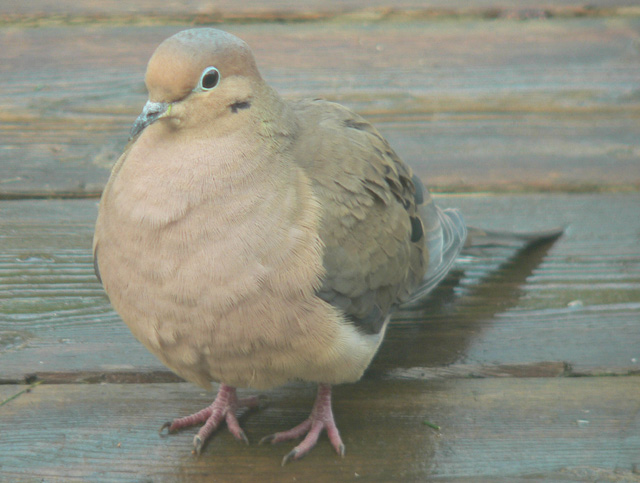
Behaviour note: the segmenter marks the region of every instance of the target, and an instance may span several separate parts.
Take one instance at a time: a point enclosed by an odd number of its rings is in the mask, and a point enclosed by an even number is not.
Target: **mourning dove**
[[[101,199],[94,238],[94,264],[112,304],[135,336],[172,371],[205,388],[221,383],[214,404],[193,415],[166,424],[170,431],[204,422],[193,442],[197,453],[223,420],[236,438],[248,441],[236,418],[237,408],[258,406],[259,398],[237,399],[236,387],[266,389],[296,380],[318,382],[318,394],[309,418],[297,427],[263,439],[272,443],[305,437],[282,461],[300,458],[311,449],[324,429],[337,453],[344,455],[344,447],[331,410],[331,385],[357,381],[369,365],[384,336],[391,312],[399,305],[423,297],[446,275],[465,241],[466,229],[459,211],[436,208],[428,191],[372,125],[340,104],[317,100],[284,101],[261,77],[249,47],[237,37],[212,28],[183,31],[162,42],[149,61],[145,79],[150,98],[133,126],[131,141],[116,164]]]

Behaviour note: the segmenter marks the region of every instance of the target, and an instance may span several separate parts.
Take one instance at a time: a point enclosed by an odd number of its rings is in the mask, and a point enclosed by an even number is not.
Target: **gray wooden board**
[[[463,268],[470,263],[466,276],[480,275],[478,279],[469,281],[462,280],[453,297],[454,308],[434,316],[425,314],[426,328],[421,337],[406,338],[397,346],[389,342],[382,348],[378,361],[381,365],[385,357],[392,359],[396,353],[411,354],[413,350],[401,351],[409,339],[418,353],[419,347],[439,347],[436,332],[430,324],[440,325],[449,336],[447,349],[452,361],[479,364],[493,362],[520,362],[561,360],[580,368],[628,367],[631,371],[640,369],[640,220],[640,196],[602,196],[534,195],[530,196],[496,196],[438,197],[442,205],[459,207],[466,215],[468,222],[478,226],[514,231],[538,230],[559,225],[567,225],[567,232],[547,253],[543,252],[496,271],[479,275],[472,266],[478,259],[461,259],[458,266]],[[469,337],[453,338],[456,329]],[[410,314],[409,321],[421,318]],[[393,331],[388,334],[389,340],[395,336]]]
[[[38,0],[27,2],[16,0],[5,0],[0,6],[0,19],[7,21],[51,20],[70,21],[85,17],[92,21],[111,21],[125,19],[135,20],[141,18],[146,21],[156,18],[164,19],[185,18],[217,20],[227,19],[236,20],[252,20],[306,19],[323,18],[348,14],[356,14],[365,19],[386,18],[400,12],[413,16],[482,15],[492,18],[502,15],[519,15],[523,18],[535,18],[542,15],[585,15],[638,13],[636,0],[560,0],[553,1],[529,0],[396,0],[392,3],[388,0],[306,0],[293,2],[289,0],[253,0],[238,2],[231,0],[219,0],[214,3],[198,0],[184,0],[158,3],[152,0],[139,0],[125,4],[116,0],[86,0],[82,2]]]
[[[440,206],[460,206],[470,223],[487,228],[517,230],[536,230],[569,224],[566,235],[550,248],[504,263],[515,254],[513,249],[492,249],[461,258],[454,273],[424,306],[398,312],[368,377],[413,378],[427,370],[452,364],[470,366],[566,362],[577,372],[609,371],[626,373],[640,369],[640,194],[599,195],[510,195],[438,196]],[[146,373],[164,370],[163,366],[140,345],[114,313],[93,274],[90,242],[98,203],[94,200],[0,201],[0,380],[19,380],[32,373],[96,371]]]
[[[640,184],[640,99],[639,95],[640,61],[637,44],[640,18],[630,17],[520,21],[514,19],[381,22],[320,22],[285,24],[218,25],[244,38],[253,48],[265,78],[286,97],[312,96],[338,100],[374,121],[400,155],[434,186],[452,189],[637,189]],[[106,181],[109,170],[126,142],[129,128],[145,101],[144,68],[158,42],[189,25],[81,25],[31,28],[5,26],[0,28],[0,180],[0,196],[26,196],[44,194],[98,194]]]
[[[266,409],[248,415],[240,421],[252,443],[248,447],[234,440],[224,428],[210,440],[199,459],[191,455],[191,442],[196,429],[187,429],[168,437],[160,437],[157,430],[165,420],[200,409],[210,403],[212,396],[189,384],[97,385],[41,385],[0,407],[0,478],[4,481],[251,481],[385,481],[423,481],[427,478],[448,480],[531,481],[638,481],[640,458],[640,385],[637,377],[610,378],[556,378],[423,381],[369,381],[337,387],[334,393],[334,412],[347,449],[345,459],[339,459],[323,435],[316,448],[304,459],[280,468],[280,458],[292,448],[292,443],[259,446],[255,443],[264,435],[296,425],[306,417],[315,396],[313,387],[294,385],[269,392],[270,404]],[[0,398],[14,394],[25,386],[0,386]],[[440,426],[440,432],[430,428],[425,421]]]

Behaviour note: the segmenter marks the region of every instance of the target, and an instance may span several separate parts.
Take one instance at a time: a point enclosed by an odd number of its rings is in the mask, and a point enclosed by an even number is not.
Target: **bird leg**
[[[168,433],[173,433],[183,428],[192,426],[200,423],[204,424],[194,438],[193,443],[196,454],[200,454],[203,446],[206,441],[222,422],[226,421],[229,430],[235,438],[248,444],[249,442],[236,417],[236,411],[240,408],[252,409],[262,406],[263,398],[256,396],[238,399],[235,388],[221,383],[217,396],[212,404],[198,412],[188,416],[176,419],[163,425],[160,431],[168,428]]]
[[[284,457],[282,461],[282,467],[291,459],[295,460],[300,458],[307,454],[316,444],[319,437],[323,429],[326,429],[330,442],[340,456],[344,456],[345,452],[345,447],[341,439],[334,420],[331,404],[331,386],[327,384],[319,384],[317,396],[310,415],[306,420],[297,426],[287,431],[280,432],[267,436],[260,441],[260,444],[267,442],[271,442],[273,444],[299,438],[306,434],[302,442]]]

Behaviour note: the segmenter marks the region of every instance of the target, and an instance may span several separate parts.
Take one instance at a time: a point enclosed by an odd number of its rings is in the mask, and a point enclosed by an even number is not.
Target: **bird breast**
[[[276,364],[274,360],[293,346],[324,340],[330,348],[337,336],[335,311],[314,295],[323,274],[322,245],[319,236],[320,210],[304,172],[286,159],[264,150],[252,157],[232,150],[231,146],[203,145],[178,153],[156,140],[151,152],[141,136],[113,177],[103,195],[96,230],[98,261],[103,283],[113,305],[137,338],[166,364],[184,377],[204,385],[213,379],[241,385],[268,386],[306,375],[284,368],[286,364],[304,366],[289,360],[280,371],[271,368],[267,373],[274,381],[254,381],[261,376],[258,368]],[[269,360],[259,360],[262,352]]]

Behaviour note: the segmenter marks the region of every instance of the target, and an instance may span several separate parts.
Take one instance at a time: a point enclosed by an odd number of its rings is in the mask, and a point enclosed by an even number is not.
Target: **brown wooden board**
[[[397,0],[393,2],[386,0],[308,0],[293,2],[289,0],[253,0],[241,2],[230,0],[219,0],[214,3],[201,0],[186,0],[167,2],[155,2],[151,0],[138,0],[124,4],[115,0],[108,0],[75,2],[70,0],[38,0],[27,2],[16,0],[6,0],[0,6],[0,19],[16,22],[55,21],[77,22],[81,20],[88,21],[170,21],[174,19],[191,19],[195,21],[255,21],[310,20],[331,18],[364,19],[384,19],[398,16],[411,17],[433,17],[471,15],[493,18],[503,16],[515,16],[526,19],[560,15],[564,16],[623,15],[638,14],[637,3],[633,0],[562,0],[558,1],[522,0]]]
[[[522,21],[512,19],[417,21],[224,24],[220,26],[244,38],[252,46],[265,78],[286,97],[313,96],[341,101],[374,122],[397,150],[434,187],[457,190],[608,190],[637,189],[640,184],[640,100],[639,93],[640,57],[637,45],[640,17],[619,17]],[[126,143],[128,130],[146,99],[143,79],[146,61],[160,41],[190,24],[131,26],[119,24],[38,27],[3,26],[0,32],[0,197],[51,195],[98,195],[107,178],[108,171]]]
[[[640,223],[638,194],[598,195],[510,195],[438,196],[440,206],[460,206],[469,223],[488,228],[527,231],[568,225],[566,234],[554,245],[516,257],[514,248],[486,249],[461,258],[455,271],[424,306],[398,312],[381,349],[369,371],[369,377],[408,378],[429,378],[455,374],[466,376],[512,372],[504,365],[521,364],[520,376],[529,364],[540,375],[568,373],[628,373],[640,370]],[[32,372],[55,381],[100,380],[102,373],[117,374],[109,380],[120,380],[121,372],[135,374],[143,380],[167,380],[166,369],[141,346],[112,310],[92,271],[91,241],[97,202],[93,200],[0,201],[0,381],[19,381]],[[550,373],[540,364],[552,363]],[[449,373],[438,370],[454,364]]]
[[[290,386],[269,392],[270,406],[240,419],[251,443],[248,447],[233,439],[224,427],[205,447],[200,458],[190,454],[194,428],[164,438],[157,431],[165,420],[200,409],[210,403],[212,396],[189,384],[97,385],[41,385],[0,407],[0,472],[4,481],[375,481],[424,481],[428,478],[447,481],[626,481],[638,481],[640,460],[640,385],[637,377],[612,378],[460,379],[437,381],[367,381],[335,388],[334,411],[346,448],[346,457],[339,458],[322,435],[317,447],[305,459],[280,467],[280,459],[294,446],[290,443],[257,446],[257,441],[265,435],[295,425],[306,417],[313,401],[314,388],[306,386]],[[0,398],[10,397],[25,386],[0,386]]]

